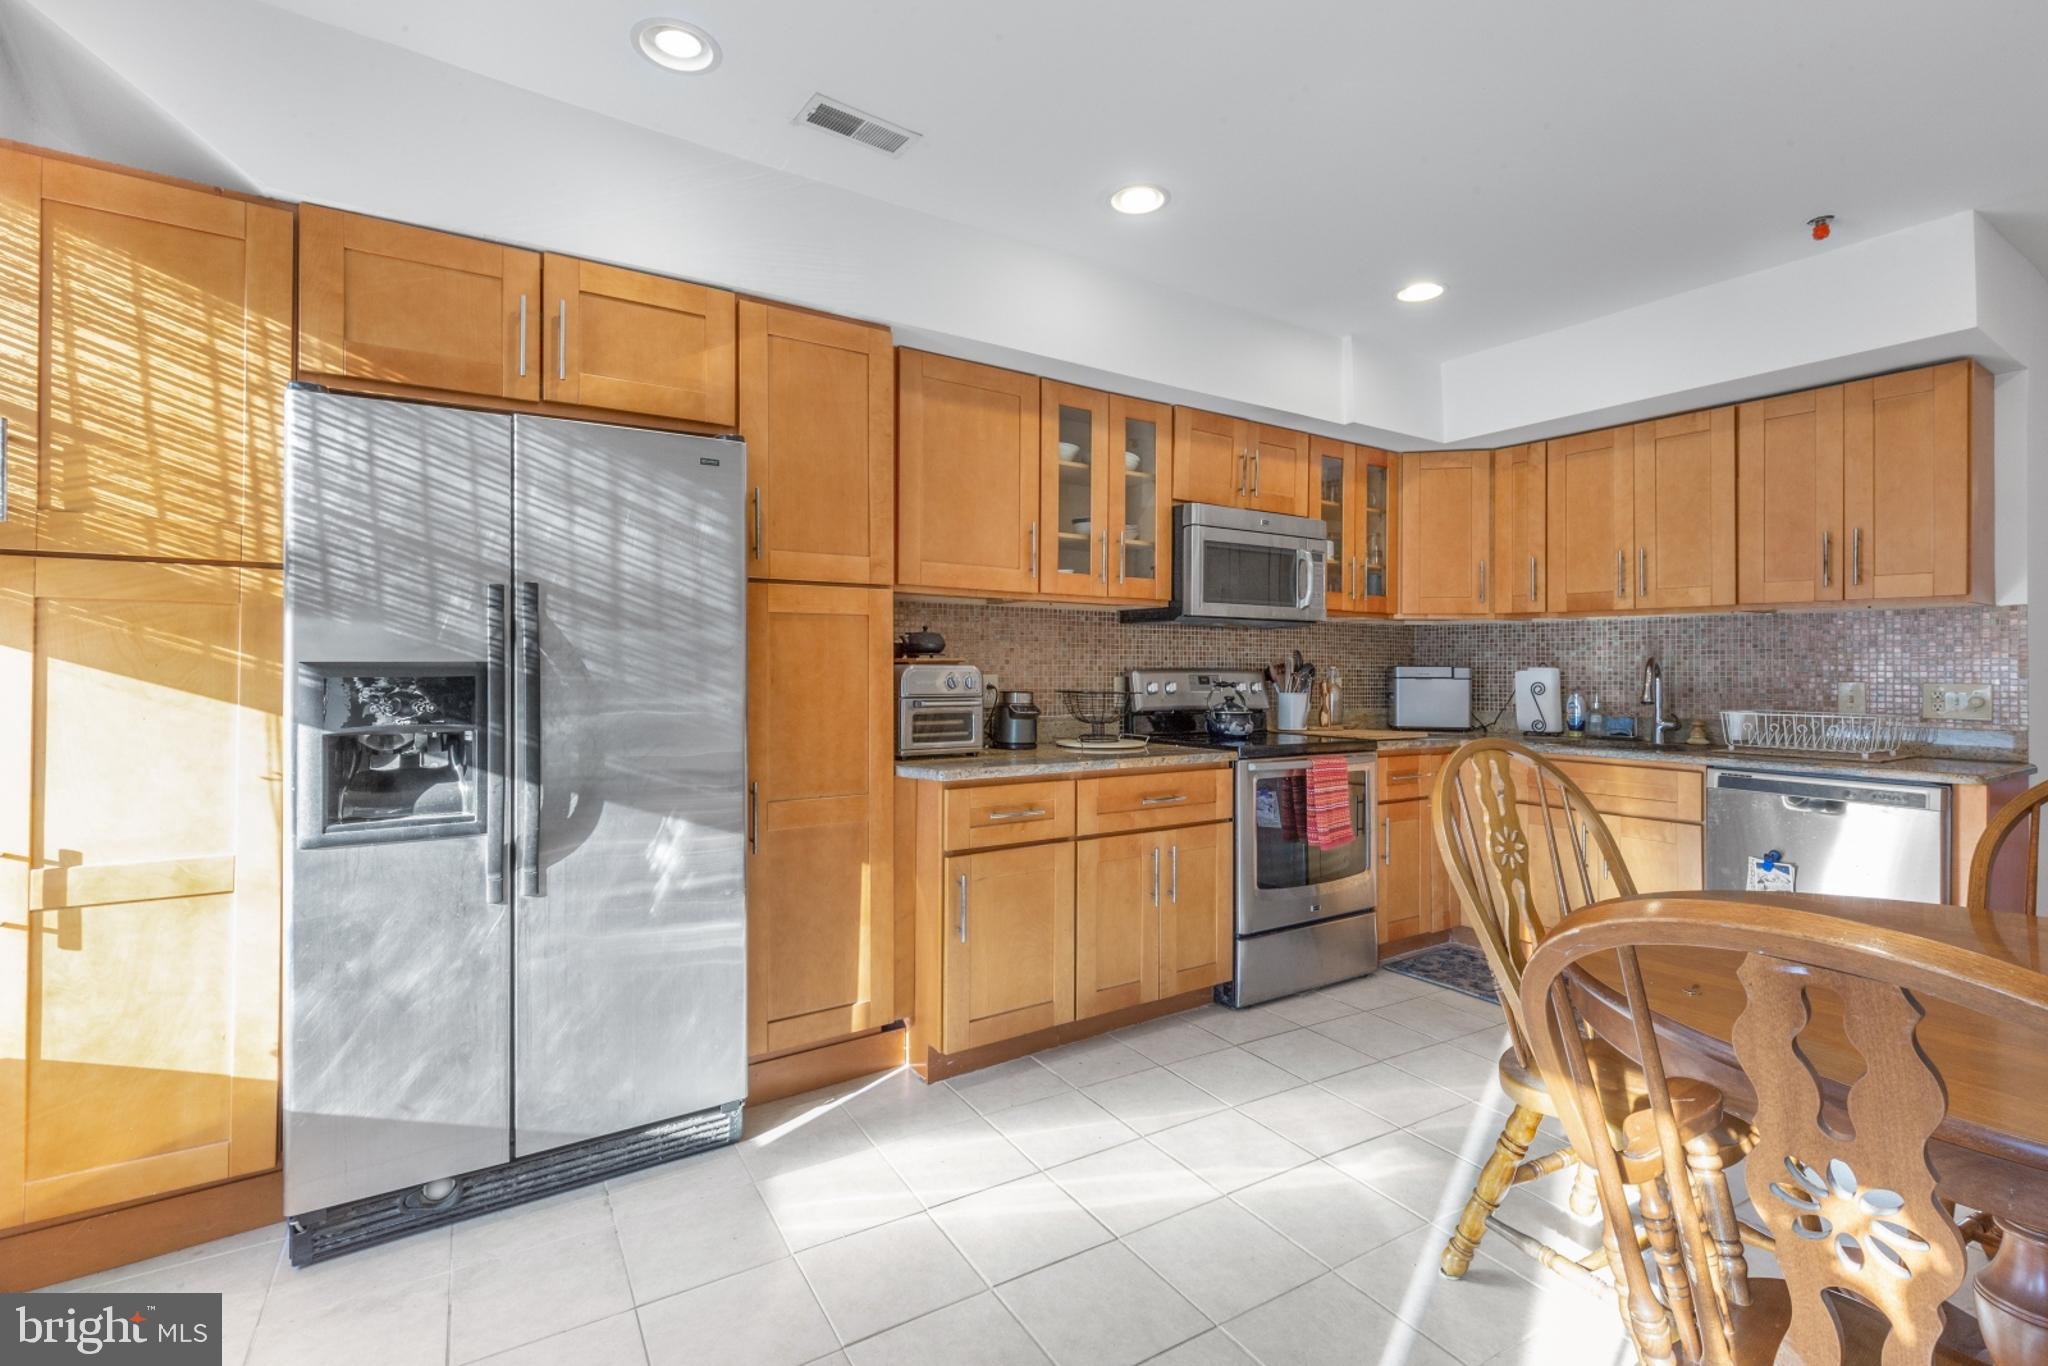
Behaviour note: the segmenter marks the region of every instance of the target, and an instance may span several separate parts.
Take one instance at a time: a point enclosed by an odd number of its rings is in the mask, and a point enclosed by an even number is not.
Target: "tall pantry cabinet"
[[[280,411],[292,364],[293,216],[284,207],[0,146],[0,418],[6,419],[6,518],[0,522],[0,1284],[66,1272],[44,1241],[15,1231],[276,1169],[281,830]],[[188,1204],[179,1227],[135,1235],[136,1221],[107,1228],[132,1257],[162,1250],[214,1216]]]

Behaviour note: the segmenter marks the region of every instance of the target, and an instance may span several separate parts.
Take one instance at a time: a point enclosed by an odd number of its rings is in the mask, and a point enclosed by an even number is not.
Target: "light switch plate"
[[[1935,683],[1922,685],[1922,718],[1929,719],[1976,721],[1992,720],[1991,685],[1969,683]]]
[[[1846,682],[1838,684],[1838,712],[1847,715],[1864,715],[1868,709],[1868,684],[1861,682]]]

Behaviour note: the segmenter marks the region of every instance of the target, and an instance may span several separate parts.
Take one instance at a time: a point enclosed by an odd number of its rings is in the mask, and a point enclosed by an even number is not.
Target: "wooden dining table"
[[[1928,1152],[1943,1197],[1991,1216],[2002,1232],[1997,1252],[1977,1282],[1978,1319],[1999,1366],[2048,1363],[2048,1039],[2038,1030],[1928,999],[1917,1038],[1947,1087],[1948,1112]],[[1645,948],[1638,952],[1667,1065],[1675,1073],[1697,1077],[1721,1088],[1729,1108],[1746,1117],[1754,1114],[1755,1096],[1728,1040],[1746,999],[1736,974],[1743,956],[1736,952]],[[1933,939],[2037,972],[2048,972],[2048,932],[2033,914],[1971,911],[1961,906],[1801,894],[1747,893],[1746,904],[1783,906]],[[1634,1053],[1633,1030],[1611,956],[1579,964],[1581,1009],[1591,1026],[1616,1047]],[[1823,1078],[1845,1083],[1862,1074],[1864,1064],[1843,1033],[1839,1002],[1821,996],[1799,1045]]]

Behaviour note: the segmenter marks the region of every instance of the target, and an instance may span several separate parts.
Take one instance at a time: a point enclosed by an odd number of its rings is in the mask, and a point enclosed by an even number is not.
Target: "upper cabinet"
[[[1028,596],[1038,592],[1049,527],[1042,524],[1040,467],[1041,415],[1040,381],[1032,376],[907,349],[898,351],[898,583],[904,587]]]
[[[1539,442],[1497,450],[1494,456],[1494,612],[1505,616],[1542,613],[1546,602],[1547,556],[1547,447]]]
[[[1474,616],[1490,614],[1490,561],[1492,554],[1492,490],[1493,456],[1491,451],[1451,451],[1409,454],[1401,457],[1399,602],[1403,615],[1434,616]]]
[[[1171,534],[1172,409],[1164,404],[1113,395],[1108,399],[1111,445],[1109,482],[1113,549],[1109,589],[1112,597],[1164,602],[1171,596]]]
[[[748,567],[751,578],[888,586],[894,573],[895,458],[895,375],[888,329],[747,299],[738,304],[740,430],[747,443],[749,478]]]
[[[1638,609],[1665,611],[1732,605],[1736,602],[1736,411],[1727,407],[1637,424],[1635,432],[1634,587]]]
[[[1163,601],[1169,594],[1170,504],[1162,488],[1170,467],[1171,410],[1164,406],[1044,379],[1041,383],[1040,452],[1041,524],[1050,530],[1047,553],[1041,556],[1040,591],[1064,598]]]
[[[1989,373],[1970,360],[1860,380],[1843,386],[1843,489],[1847,560],[1843,592],[1846,600],[1960,598],[1989,601],[1993,594],[1991,543],[1992,491],[1992,382]]]
[[[1175,408],[1173,501],[1212,503],[1295,516],[1314,516],[1310,506],[1311,466],[1308,437],[1301,433],[1191,408]]]
[[[1744,604],[1929,599],[1989,601],[1993,597],[1991,519],[1992,477],[1990,375],[1967,359],[1743,405],[1738,412],[1738,600]]]
[[[1389,559],[1393,487],[1391,455],[1384,451],[1319,437],[1309,439],[1310,463],[1316,514],[1324,524],[1328,548],[1325,583],[1326,611],[1336,615],[1383,615],[1392,611],[1392,572]]]
[[[542,401],[728,428],[736,422],[736,298],[729,291],[308,205],[300,209],[299,366],[302,373],[334,380],[529,402]]]
[[[260,564],[280,562],[282,402],[291,371],[293,217],[287,209],[159,180],[0,149],[0,418],[4,418],[6,501],[0,548],[67,554]]]
[[[1635,606],[1634,549],[1634,427],[1618,427],[1547,442],[1549,581],[1547,605],[1551,612],[1579,613],[1624,610]]]
[[[542,382],[542,396],[551,401],[727,427],[736,423],[736,297],[732,292],[549,253],[543,259],[542,288],[551,313]]]

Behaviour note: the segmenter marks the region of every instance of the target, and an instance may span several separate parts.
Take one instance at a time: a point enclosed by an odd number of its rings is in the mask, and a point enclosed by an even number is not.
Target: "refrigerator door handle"
[[[508,832],[504,804],[506,777],[506,661],[507,657],[506,602],[507,586],[501,582],[486,585],[487,647],[486,678],[487,706],[484,765],[486,786],[484,800],[486,903],[495,905],[505,903],[504,868]]]
[[[519,829],[516,838],[523,894],[536,897],[545,895],[538,854],[538,839],[543,791],[540,715],[541,705],[540,652],[538,637],[540,586],[536,581],[520,584],[518,603],[518,651],[520,675],[520,766],[522,790]]]

